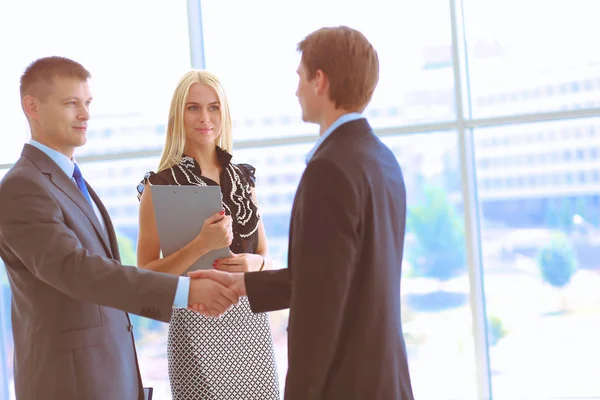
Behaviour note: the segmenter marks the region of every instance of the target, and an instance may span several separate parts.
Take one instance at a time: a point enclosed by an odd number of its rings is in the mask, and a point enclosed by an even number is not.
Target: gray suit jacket
[[[131,326],[127,312],[163,321],[169,321],[177,284],[177,277],[120,265],[115,232],[108,213],[98,197],[88,184],[89,192],[101,212],[106,226],[104,230],[90,205],[74,183],[46,154],[30,145],[25,145],[21,157],[0,182],[0,255],[6,266],[12,292],[12,322],[15,347],[14,371],[17,400],[127,400],[144,399]]]

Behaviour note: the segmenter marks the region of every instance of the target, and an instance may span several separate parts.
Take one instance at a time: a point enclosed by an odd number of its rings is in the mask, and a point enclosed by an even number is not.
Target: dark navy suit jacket
[[[366,119],[358,119],[341,125],[325,139],[309,162],[299,184],[292,211],[289,239],[288,269],[265,271],[246,274],[246,286],[251,306],[256,313],[290,307],[288,334],[288,370],[285,393],[285,400],[328,399],[368,399],[413,400],[405,346],[401,325],[400,284],[405,230],[406,196],[402,172],[394,154],[373,133]]]

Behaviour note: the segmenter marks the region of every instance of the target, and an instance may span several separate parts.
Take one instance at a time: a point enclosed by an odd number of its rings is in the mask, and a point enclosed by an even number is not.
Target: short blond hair
[[[38,59],[29,64],[23,73],[20,79],[20,92],[21,100],[27,95],[31,95],[43,101],[51,91],[54,83],[54,79],[61,78],[70,78],[85,81],[91,78],[91,73],[80,64],[68,58],[55,56]]]

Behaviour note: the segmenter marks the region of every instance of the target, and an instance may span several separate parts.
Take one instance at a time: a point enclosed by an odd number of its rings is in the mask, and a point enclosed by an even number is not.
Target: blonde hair
[[[210,87],[216,92],[220,105],[221,118],[220,131],[214,144],[231,153],[232,151],[232,121],[228,101],[221,83],[215,75],[205,70],[191,70],[180,79],[175,89],[170,106],[166,135],[165,144],[157,172],[170,168],[179,163],[182,157],[186,140],[186,136],[184,122],[184,112],[190,89],[194,83],[198,83],[206,85]]]

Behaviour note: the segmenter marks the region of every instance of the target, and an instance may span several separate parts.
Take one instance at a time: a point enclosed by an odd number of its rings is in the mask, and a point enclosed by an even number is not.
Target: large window
[[[5,399],[9,399],[9,391],[13,391],[12,386],[13,367],[12,363],[13,345],[12,334],[10,328],[10,317],[11,313],[10,300],[10,289],[6,272],[3,262],[0,259],[0,349],[0,398]]]
[[[444,392],[456,398],[472,398],[475,392],[474,351],[470,317],[469,286],[466,261],[460,173],[456,132],[440,132],[435,134],[385,137],[386,144],[392,149],[403,166],[408,195],[408,235],[402,294],[404,325],[411,366],[419,398],[439,398],[441,388],[428,382],[430,372],[446,370]],[[268,236],[270,251],[277,263],[277,267],[286,267],[290,210],[301,173],[304,169],[306,155],[313,144],[298,144],[294,145],[239,150],[235,152],[235,159],[256,165],[258,200]],[[285,379],[287,348],[287,310],[271,314],[271,318],[281,382]],[[442,229],[441,237],[434,235]]]
[[[294,144],[283,146],[273,146],[238,150],[234,152],[233,162],[241,162],[253,165],[256,169],[256,189],[259,211],[265,227],[269,251],[274,261],[273,268],[287,268],[288,232],[292,205],[296,189],[305,166],[305,156],[310,150],[313,144]],[[274,343],[280,385],[283,389],[287,369],[287,333],[288,309],[269,313]]]
[[[13,344],[10,319],[11,315],[11,307],[10,303],[11,299],[10,289],[7,275],[2,260],[0,260],[0,399],[9,399],[13,388],[12,382],[13,372],[13,360],[12,358],[14,345]],[[3,168],[0,172],[0,179],[4,176],[7,170]]]
[[[489,321],[492,386],[498,398],[594,398],[600,394],[596,377],[600,375],[600,347],[595,345],[600,333],[600,261],[600,170],[597,154],[600,131],[600,118],[570,121],[550,122],[477,129],[475,135],[484,260],[485,295]]]
[[[333,0],[298,0],[282,2],[262,0],[249,2],[238,0],[225,2],[217,1],[204,1],[202,5],[206,67],[220,76],[226,87],[232,106],[233,117],[236,122],[235,139],[239,141],[317,133],[316,127],[301,123],[299,106],[295,94],[297,83],[296,70],[299,60],[295,45],[310,32],[323,26],[349,25],[361,30],[372,42],[377,49],[380,61],[380,82],[366,113],[375,127],[388,127],[404,124],[451,120],[455,118],[451,61],[451,37],[448,2],[444,0],[426,0],[410,3],[381,0],[373,0],[368,2]],[[233,36],[222,32],[239,32]]]
[[[600,250],[600,172],[598,139],[600,124],[599,118],[577,118],[585,116],[599,116],[600,69],[598,53],[590,51],[597,26],[591,20],[595,3],[591,1],[553,2],[536,1],[520,2],[479,1],[465,0],[464,5],[469,92],[464,101],[475,119],[465,123],[473,137],[483,279],[483,297],[486,307],[489,382],[492,396],[501,399],[528,398],[598,398],[600,391],[596,378],[600,372],[596,342],[600,320],[600,297],[597,290],[600,265],[597,261]]]
[[[221,77],[230,98],[235,125],[234,139],[243,146],[246,141],[281,139],[301,135],[316,136],[317,128],[302,122],[296,96],[298,56],[296,45],[303,37],[319,27],[344,24],[358,28],[374,43],[381,61],[380,82],[372,102],[365,112],[374,127],[392,129],[398,125],[440,122],[455,119],[449,4],[443,0],[431,0],[403,5],[396,2],[374,1],[365,9],[364,2],[330,1],[311,1],[286,2],[262,1],[202,2],[202,15],[206,67]],[[460,170],[458,160],[456,131],[429,135],[386,138],[403,165],[410,198],[409,224],[411,229],[403,287],[404,318],[407,342],[418,398],[440,398],[440,387],[428,384],[429,373],[460,365],[445,374],[444,392],[456,398],[472,398],[476,392],[469,299],[469,284],[466,265]],[[258,194],[270,246],[281,265],[285,268],[291,203],[311,144],[235,150],[234,157],[240,161],[257,165]],[[270,319],[276,336],[278,365],[285,372],[286,362],[287,312],[278,312]],[[433,212],[440,225],[448,224],[448,238],[431,241],[430,216]],[[464,322],[442,330],[441,326],[457,319]],[[225,31],[245,32],[241,35],[221,35]],[[452,259],[447,271],[444,259]],[[228,12],[229,18],[219,18]]]
[[[134,264],[138,219],[136,185],[147,171],[157,169],[171,94],[180,76],[191,67],[205,67],[220,76],[231,103],[234,122],[234,161],[256,166],[258,201],[275,267],[286,268],[290,209],[308,152],[317,138],[317,126],[303,123],[296,97],[298,54],[295,46],[307,34],[322,26],[347,25],[360,29],[377,48],[381,64],[379,85],[365,113],[378,135],[395,153],[404,171],[408,196],[407,230],[402,283],[403,326],[416,398],[428,400],[564,399],[600,397],[597,339],[600,333],[600,258],[600,56],[593,50],[598,32],[594,0],[549,1],[451,0],[396,1],[289,0],[144,2],[140,0],[92,2],[34,0],[0,5],[0,53],[7,54],[0,67],[0,104],[5,135],[0,151],[0,178],[18,156],[29,131],[19,105],[18,78],[28,63],[42,56],[61,55],[80,61],[92,72],[94,101],[87,145],[76,153],[84,174],[103,199],[115,223],[124,263]],[[133,322],[143,378],[159,399],[170,399],[166,357],[167,324],[133,316]],[[10,329],[10,289],[3,270],[0,279],[0,398],[12,397],[12,339]],[[281,385],[285,383],[288,311],[270,313]]]
[[[448,398],[455,399],[472,399],[476,394],[473,336],[471,316],[470,291],[466,252],[463,201],[457,135],[455,130],[417,135],[385,136],[384,141],[393,151],[402,167],[407,191],[407,221],[401,290],[402,294],[403,329],[408,350],[409,363],[415,398],[432,399]],[[439,384],[431,385],[431,375],[437,376]]]
[[[520,1],[516,0],[499,1],[494,0],[464,0],[469,59],[469,71],[473,111],[474,117],[479,118],[600,107],[600,99],[597,95],[600,85],[600,53],[588,50],[595,47],[600,28],[595,21],[595,8],[597,4],[594,0],[549,1],[539,0]]]
[[[0,77],[3,139],[0,148],[0,163],[6,166],[16,160],[25,141],[29,140],[29,132],[19,101],[19,78],[26,66],[37,58],[54,55],[64,56],[82,63],[92,74],[91,90],[94,98],[88,130],[88,144],[75,153],[85,177],[97,190],[110,212],[117,230],[124,262],[135,265],[138,208],[135,187],[147,171],[157,169],[158,154],[164,142],[164,128],[172,93],[179,77],[191,67],[186,3],[181,1],[149,3],[140,0],[126,1],[81,2],[69,0],[47,1],[37,0],[27,2],[15,1],[0,5],[0,52],[3,56]],[[165,338],[165,324],[133,317],[142,377],[147,384],[155,387],[157,399],[169,398]],[[0,385],[0,398],[5,398],[3,390],[12,390],[12,341],[10,331],[10,296],[3,268],[0,284],[0,304],[2,315],[0,319]],[[141,153],[153,156],[139,158]]]

